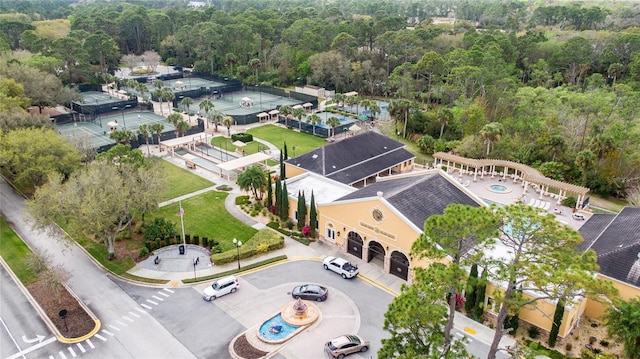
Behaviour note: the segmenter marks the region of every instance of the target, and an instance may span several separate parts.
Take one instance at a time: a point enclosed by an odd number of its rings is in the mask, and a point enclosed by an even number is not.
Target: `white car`
[[[239,287],[239,283],[237,279],[233,276],[229,276],[227,277],[221,278],[212,283],[212,285],[205,288],[204,290],[203,297],[206,301],[210,301],[214,300],[219,297],[230,293],[234,293]]]
[[[345,259],[337,257],[329,256],[323,260],[323,265],[324,269],[333,271],[339,274],[344,278],[352,278],[358,275],[359,271],[357,266],[353,265]]]

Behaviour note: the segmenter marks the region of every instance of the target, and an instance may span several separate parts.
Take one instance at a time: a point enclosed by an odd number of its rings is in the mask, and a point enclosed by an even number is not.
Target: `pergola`
[[[196,134],[190,135],[167,140],[160,142],[160,148],[166,148],[170,152],[172,156],[175,155],[174,150],[180,147],[186,147],[191,150],[196,151],[196,145],[200,143],[207,143],[208,136],[204,133],[198,133]]]
[[[589,191],[589,188],[579,186],[548,178],[535,169],[523,164],[507,160],[489,159],[472,159],[448,153],[440,152],[433,154],[434,160],[434,167],[446,165],[449,172],[459,171],[461,177],[464,174],[473,175],[473,181],[475,182],[479,175],[482,180],[486,174],[492,177],[499,176],[504,180],[508,177],[512,178],[515,184],[518,180],[522,180],[522,186],[526,192],[530,183],[539,195],[540,200],[543,196],[549,196],[557,199],[558,205],[569,194],[577,195],[576,208],[581,208],[586,195]],[[558,192],[557,193],[549,192],[550,188]]]
[[[235,171],[239,169],[242,169],[251,165],[267,161],[271,156],[262,152],[257,153],[245,156],[216,165],[221,169],[228,171]]]

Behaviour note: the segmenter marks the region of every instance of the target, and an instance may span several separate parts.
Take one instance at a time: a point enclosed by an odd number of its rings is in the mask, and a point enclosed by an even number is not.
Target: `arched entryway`
[[[397,251],[391,252],[390,263],[390,273],[396,276],[405,280],[408,280],[409,261],[407,257],[402,253]]]
[[[384,268],[384,263],[385,251],[383,247],[379,242],[373,241],[369,241],[368,245],[367,262],[371,262],[372,260],[377,264]]]
[[[358,233],[354,232],[349,232],[347,239],[347,252],[361,259],[363,258],[363,239]]]

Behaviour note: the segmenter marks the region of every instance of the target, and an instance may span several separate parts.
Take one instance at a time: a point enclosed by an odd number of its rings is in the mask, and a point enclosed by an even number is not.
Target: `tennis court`
[[[108,137],[111,131],[117,129],[121,130],[124,129],[132,131],[137,137],[137,132],[140,125],[145,124],[161,123],[164,127],[161,133],[172,132],[176,131],[174,126],[166,121],[165,117],[149,112],[130,112],[128,113],[120,113],[101,117],[94,122],[80,122],[57,125],[58,132],[64,136],[71,142],[77,144],[81,144],[86,147],[97,148],[116,143]],[[154,133],[153,142],[157,141]]]
[[[277,108],[283,105],[288,105],[293,106],[302,102],[296,99],[269,94],[261,92],[240,91],[221,95],[216,100],[212,97],[208,99],[214,104],[214,109],[230,116],[239,115],[248,115],[253,113],[266,112]],[[204,98],[199,99],[194,99],[194,104],[189,107],[190,112],[202,112],[199,108],[199,104]],[[180,104],[180,99],[178,99],[178,108],[183,111],[186,111],[186,108]]]
[[[123,101],[119,98],[113,97],[105,93],[96,91],[82,92],[83,100],[78,102],[79,104],[92,106],[95,105],[101,105],[113,103],[118,103]]]

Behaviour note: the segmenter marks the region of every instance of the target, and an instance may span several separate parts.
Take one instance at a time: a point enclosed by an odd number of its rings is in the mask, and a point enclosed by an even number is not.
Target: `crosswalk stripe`
[[[141,316],[135,313],[130,311],[131,312],[127,313],[137,318],[141,318],[139,317]]]
[[[148,299],[145,301],[155,305],[158,305],[158,303]]]
[[[107,338],[104,337],[98,334],[97,334],[94,336],[103,341],[107,341]]]
[[[118,320],[118,321],[115,322],[124,327],[125,327],[128,325],[123,322]]]
[[[68,347],[68,351],[71,353],[72,357],[76,357],[77,356],[75,352],[72,347]]]
[[[122,317],[122,318],[130,322],[133,322],[133,319],[129,318],[125,316]]]
[[[64,351],[59,351],[59,354],[62,359],[67,359],[67,358],[63,352]]]
[[[153,295],[152,298],[153,298],[160,301],[164,301],[164,299],[159,297],[155,295]]]
[[[153,308],[143,303],[140,304],[140,305],[147,309],[151,310]]]
[[[95,347],[93,343],[92,343],[90,339],[87,339],[86,342],[91,349],[95,349]]]
[[[84,352],[85,354],[86,350],[82,345],[81,343],[76,343],[76,345],[80,350],[83,354]]]
[[[169,297],[169,295],[163,292],[159,292],[157,293],[165,297]]]
[[[174,293],[174,291],[168,288],[164,288],[162,289],[171,293]]]
[[[139,312],[144,314],[147,313],[147,312],[142,309],[136,307],[135,310],[137,310]]]
[[[116,331],[120,331],[121,330],[117,327],[113,325],[109,325],[110,328],[116,330]]]
[[[51,355],[50,354],[49,359],[56,359]]]

